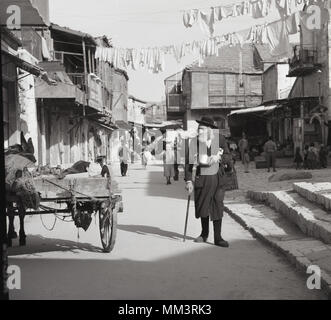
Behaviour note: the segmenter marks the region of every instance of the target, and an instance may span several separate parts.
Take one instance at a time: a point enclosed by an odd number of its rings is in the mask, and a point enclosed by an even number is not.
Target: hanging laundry
[[[52,60],[52,58],[48,49],[47,43],[45,38],[43,37],[41,37],[42,43],[42,55],[45,60],[50,61]]]
[[[245,29],[247,30],[243,30],[238,32],[237,33],[241,46],[245,43],[246,43],[249,37],[250,31],[250,29]]]
[[[191,27],[193,26],[189,24],[190,20],[190,13],[187,11],[183,13],[183,21],[184,25],[186,28]]]
[[[252,6],[250,1],[244,1],[242,4],[242,15],[251,15],[252,13]]]
[[[291,35],[297,34],[299,31],[299,27],[298,29],[299,22],[297,20],[297,16],[295,13],[286,18],[286,25],[288,34]]]
[[[221,21],[226,18],[226,13],[223,7],[217,7],[213,8],[214,13],[215,21]]]
[[[215,19],[214,12],[212,9],[210,14],[207,14],[201,11],[199,13],[198,20],[200,28],[205,34],[209,36],[213,36],[214,32]]]
[[[268,42],[269,45],[271,50],[271,54],[275,56],[281,56],[279,55],[286,56],[290,56],[291,50],[291,46],[289,40],[289,36],[287,30],[286,21],[282,20],[277,22],[268,24],[266,28],[267,32],[267,36]]]
[[[263,1],[259,0],[253,3],[252,4],[252,17],[255,19],[261,18],[263,17],[262,8],[262,2]]]
[[[261,9],[263,17],[265,17],[269,15],[271,8],[272,0],[262,0],[261,6],[263,7]]]
[[[198,16],[200,11],[197,9],[194,9],[184,12],[183,17],[184,26],[188,28],[193,26],[198,20]]]

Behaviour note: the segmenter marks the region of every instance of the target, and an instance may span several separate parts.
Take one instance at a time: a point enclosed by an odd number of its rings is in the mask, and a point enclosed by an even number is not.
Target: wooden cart
[[[108,253],[112,251],[115,245],[117,226],[117,213],[122,213],[123,209],[122,198],[117,183],[109,179],[98,177],[92,177],[85,178],[70,176],[61,180],[54,177],[39,177],[34,179],[36,189],[41,193],[41,198],[40,211],[28,212],[27,215],[36,215],[53,214],[64,219],[70,217],[78,228],[82,228],[86,231],[91,223],[93,214],[99,214],[99,226],[101,241],[104,252]]]

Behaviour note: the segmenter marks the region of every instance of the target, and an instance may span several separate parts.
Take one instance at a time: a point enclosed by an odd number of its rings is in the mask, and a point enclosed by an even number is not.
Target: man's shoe
[[[193,241],[196,243],[203,243],[207,242],[207,238],[200,236]]]
[[[215,245],[221,247],[227,248],[229,247],[229,243],[223,239],[221,240],[219,240],[215,241]]]

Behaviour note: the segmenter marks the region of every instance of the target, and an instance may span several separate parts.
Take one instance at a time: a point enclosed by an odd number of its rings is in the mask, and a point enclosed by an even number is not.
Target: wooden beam
[[[92,70],[92,62],[91,55],[91,51],[92,50],[88,49],[88,59],[89,73],[90,73],[94,72]]]
[[[84,63],[84,68],[85,82],[84,99],[83,112],[83,116],[85,116],[86,112],[85,108],[88,104],[87,89],[88,91],[88,81],[87,64],[86,49],[85,42],[86,41],[82,40],[83,51],[84,59],[83,57]]]

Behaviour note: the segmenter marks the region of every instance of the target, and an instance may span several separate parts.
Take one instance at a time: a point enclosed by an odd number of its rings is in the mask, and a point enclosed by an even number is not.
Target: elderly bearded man
[[[225,247],[229,247],[228,242],[223,239],[221,235],[221,229],[223,214],[223,207],[224,191],[220,186],[220,178],[219,173],[221,156],[218,132],[214,122],[210,117],[203,117],[199,122],[198,134],[197,138],[191,140],[186,155],[185,178],[187,191],[191,194],[194,190],[195,210],[196,219],[201,219],[201,226],[202,230],[201,235],[194,241],[198,243],[207,242],[209,235],[209,220],[213,221],[214,231],[214,242],[216,246]],[[194,185],[193,183],[193,163],[197,164]]]

